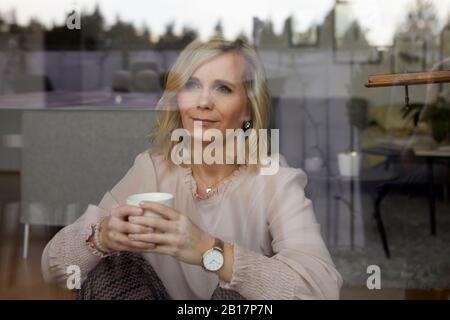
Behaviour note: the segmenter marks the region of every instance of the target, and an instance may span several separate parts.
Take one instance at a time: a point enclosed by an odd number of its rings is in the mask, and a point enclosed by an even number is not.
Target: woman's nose
[[[211,93],[208,91],[206,90],[201,93],[201,94],[198,101],[198,107],[202,109],[210,109],[213,107],[213,103]]]

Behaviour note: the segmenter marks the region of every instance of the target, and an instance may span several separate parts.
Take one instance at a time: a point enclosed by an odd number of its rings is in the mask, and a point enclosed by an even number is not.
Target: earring
[[[250,128],[251,126],[251,121],[248,120],[243,122],[243,126],[242,127],[244,131]]]

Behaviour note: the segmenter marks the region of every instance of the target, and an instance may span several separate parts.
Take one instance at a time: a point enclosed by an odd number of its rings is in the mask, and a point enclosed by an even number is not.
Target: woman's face
[[[243,121],[251,119],[247,96],[245,90],[243,79],[245,67],[244,62],[242,57],[235,53],[229,52],[216,57],[206,62],[198,67],[178,94],[178,104],[183,126],[194,137],[194,120],[199,122],[203,130],[211,128],[219,129],[225,138],[226,129],[231,129],[242,128]]]

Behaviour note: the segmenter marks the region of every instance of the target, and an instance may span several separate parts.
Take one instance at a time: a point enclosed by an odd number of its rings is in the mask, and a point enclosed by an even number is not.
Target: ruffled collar
[[[224,194],[227,188],[246,172],[248,168],[247,165],[241,165],[236,169],[227,177],[218,184],[212,188],[212,190],[204,197],[200,196],[197,192],[197,182],[193,176],[192,167],[180,167],[183,172],[183,176],[185,183],[192,195],[194,199],[199,200],[207,200],[212,199],[210,200],[216,199]]]

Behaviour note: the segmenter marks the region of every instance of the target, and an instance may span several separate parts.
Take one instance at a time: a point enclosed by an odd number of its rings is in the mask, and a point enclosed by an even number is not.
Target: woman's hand
[[[127,205],[123,205],[112,209],[110,216],[109,216],[102,220],[99,230],[99,239],[102,245],[109,251],[123,251],[142,252],[155,247],[155,245],[147,242],[131,241],[128,237],[129,234],[140,233],[149,233],[153,232],[153,229],[145,226],[133,224],[128,221],[130,217],[134,216],[138,217],[143,214],[143,210],[139,207]]]
[[[142,202],[140,206],[144,209],[150,210],[160,215],[163,218],[146,216],[136,216],[130,217],[129,221],[134,224],[161,231],[161,233],[146,232],[129,234],[128,238],[133,241],[138,241],[142,243],[153,244],[157,246],[153,249],[145,250],[148,252],[166,254],[174,257],[181,261],[191,264],[201,265],[203,253],[214,245],[214,237],[205,232],[195,225],[189,218],[170,207],[154,202]]]

